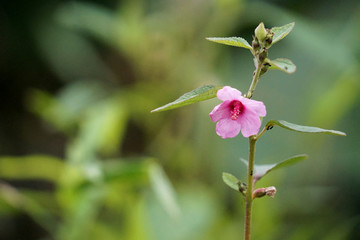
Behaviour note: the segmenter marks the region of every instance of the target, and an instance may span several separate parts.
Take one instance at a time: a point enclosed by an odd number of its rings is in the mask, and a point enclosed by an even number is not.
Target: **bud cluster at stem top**
[[[271,46],[274,34],[270,29],[266,29],[263,23],[261,22],[257,27],[255,30],[255,34],[253,42],[252,41],[253,49],[256,51],[260,50],[264,48],[268,48]]]
[[[271,29],[266,29],[263,23],[262,22],[256,27],[255,32],[255,36],[253,36],[252,46],[253,50],[252,52],[255,58],[255,66],[260,69],[260,76],[264,74],[268,69],[268,65],[264,64],[264,60],[268,57],[268,49],[271,45],[273,41],[274,31],[273,33]]]

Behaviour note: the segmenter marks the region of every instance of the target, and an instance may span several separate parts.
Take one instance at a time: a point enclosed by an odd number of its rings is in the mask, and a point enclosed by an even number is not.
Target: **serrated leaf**
[[[299,132],[310,133],[325,133],[335,135],[346,136],[346,133],[340,131],[334,130],[323,129],[321,128],[308,126],[304,126],[291,123],[288,122],[283,120],[270,120],[266,125],[267,127],[274,126],[279,126],[286,129]]]
[[[274,33],[272,44],[273,44],[279,41],[289,34],[292,30],[294,27],[295,23],[293,22],[291,23],[290,23],[280,27],[274,27],[270,30]]]
[[[285,160],[278,163],[273,164],[259,165],[255,164],[254,167],[254,182],[256,182],[269,173],[269,172],[286,167],[291,166],[299,162],[307,159],[308,157],[308,155],[304,154],[299,154],[301,155],[296,155],[289,158]],[[240,159],[244,164],[248,166],[248,162],[246,160],[242,159]]]
[[[174,101],[151,111],[152,112],[159,112],[173,109],[181,107],[192,104],[198,102],[210,99],[216,97],[217,91],[223,87],[221,86],[206,85],[201,87],[200,87],[187,93],[186,93]]]
[[[251,50],[252,48],[250,44],[244,39],[240,37],[227,37],[223,38],[219,37],[210,37],[205,39],[207,39],[207,40],[218,43],[232,46],[245,48]]]
[[[269,63],[269,69],[275,69],[280,70],[286,73],[288,73],[290,74],[295,72],[296,70],[296,66],[291,60],[284,58],[278,58],[274,60],[267,59],[265,60],[268,65]]]
[[[228,186],[236,191],[239,191],[239,184],[238,186],[239,181],[236,177],[229,173],[223,172],[222,178],[225,184],[228,185]]]

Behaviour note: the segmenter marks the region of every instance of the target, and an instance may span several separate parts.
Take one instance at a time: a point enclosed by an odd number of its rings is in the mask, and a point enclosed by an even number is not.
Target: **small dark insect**
[[[274,127],[271,125],[267,127],[267,130],[270,130]]]
[[[271,66],[271,64],[267,63],[265,63],[264,66],[272,67]]]
[[[287,66],[283,67],[286,69],[284,70],[288,70],[288,67]]]
[[[253,175],[253,171],[251,171],[250,175],[252,176]]]

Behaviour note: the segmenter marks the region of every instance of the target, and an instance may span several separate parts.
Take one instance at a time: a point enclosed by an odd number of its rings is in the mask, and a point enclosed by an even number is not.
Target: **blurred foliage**
[[[243,206],[241,197],[221,182],[221,172],[230,171],[241,180],[245,175],[245,168],[239,159],[247,157],[247,140],[240,138],[222,140],[215,134],[215,126],[209,119],[208,114],[216,103],[216,99],[174,111],[150,114],[151,110],[175,99],[182,94],[203,85],[229,85],[245,91],[250,83],[253,66],[251,55],[244,49],[218,45],[206,41],[204,37],[223,36],[240,36],[250,41],[253,30],[261,20],[269,27],[295,22],[295,28],[289,36],[271,49],[269,58],[285,56],[293,60],[298,71],[290,76],[278,71],[269,71],[258,85],[254,98],[266,102],[269,119],[282,119],[306,125],[337,129],[349,133],[346,138],[331,136],[309,136],[274,128],[259,141],[256,161],[260,164],[271,164],[292,155],[305,152],[309,154],[309,160],[287,170],[281,170],[260,182],[262,188],[273,184],[278,190],[276,198],[255,200],[253,239],[358,239],[360,184],[358,176],[360,148],[359,114],[360,4],[356,1],[317,1],[272,1],[206,0],[66,1],[7,1],[0,10],[0,47],[2,54],[0,65],[2,106],[0,124],[0,239],[158,239],[240,239],[243,227]]]

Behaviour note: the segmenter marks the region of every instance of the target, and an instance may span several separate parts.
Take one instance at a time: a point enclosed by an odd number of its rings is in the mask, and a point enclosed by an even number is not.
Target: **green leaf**
[[[149,165],[149,176],[152,187],[158,198],[160,202],[168,213],[169,215],[175,219],[179,217],[181,213],[179,206],[176,200],[175,191],[170,181],[163,170],[159,164],[153,163]]]
[[[240,37],[228,37],[224,38],[218,37],[210,37],[205,39],[207,39],[207,40],[218,43],[232,46],[245,48],[248,49],[252,49],[251,45],[244,39]]]
[[[296,155],[289,158],[281,162],[274,164],[274,166],[266,171],[266,173],[269,173],[270,171],[275,170],[286,167],[293,165],[299,162],[307,159],[308,157],[308,155],[304,154],[299,154],[301,155]]]
[[[299,155],[293,156],[285,160],[278,163],[266,165],[256,165],[254,166],[255,172],[254,177],[255,181],[256,181],[260,180],[263,176],[267,175],[269,172],[283,168],[291,166],[308,158],[308,155],[304,154]]]
[[[128,158],[124,159],[120,158],[104,161],[103,166],[104,179],[108,183],[117,181],[122,183],[127,182],[136,182],[138,183],[143,182],[147,182],[148,178],[148,170],[149,166],[148,161],[152,161],[154,159],[143,157],[145,158]]]
[[[236,191],[239,191],[239,184],[238,186],[239,181],[236,177],[231,174],[224,172],[223,171],[222,178],[223,180],[226,185],[228,185],[228,186]]]
[[[217,91],[223,87],[221,86],[206,85],[201,87],[200,87],[187,93],[186,93],[174,101],[151,111],[152,112],[159,112],[173,109],[181,107],[192,104],[198,102],[210,99],[216,97]]]
[[[221,213],[222,206],[219,201],[215,201],[213,193],[209,188],[199,187],[195,184],[187,185],[178,190],[178,200],[181,211],[181,217],[174,220],[170,218],[167,213],[163,210],[161,205],[155,199],[149,198],[153,196],[146,195],[145,202],[144,199],[138,211],[138,216],[137,221],[138,227],[142,232],[144,228],[144,221],[146,221],[146,232],[144,238],[137,237],[139,229],[132,230],[127,227],[126,232],[130,232],[124,239],[134,240],[143,239],[172,240],[199,239],[201,235],[206,233],[213,227]],[[147,229],[151,229],[151,239],[150,237]],[[129,212],[134,212],[132,207]]]
[[[278,163],[273,164],[259,165],[254,164],[254,180],[255,182],[259,180],[270,172],[274,170],[280,169],[282,168],[291,166],[299,162],[307,159],[308,157],[308,155],[304,154],[299,154],[301,155],[296,155],[289,158],[285,160]],[[239,159],[246,165],[248,165],[248,163],[246,160],[242,159]]]
[[[71,143],[68,148],[68,156],[71,161],[84,162],[90,162],[95,160],[94,156],[98,153],[102,154],[103,156],[112,155],[119,151],[119,146],[121,146],[126,128],[126,124],[128,120],[128,110],[120,96],[115,96],[95,103],[88,107],[87,111],[83,113],[83,118],[79,125],[78,133],[75,139]]]
[[[10,206],[20,211],[25,212],[29,216],[36,222],[45,229],[51,233],[56,231],[56,225],[58,221],[51,213],[46,207],[41,204],[17,189],[6,183],[0,180],[0,200],[1,204],[5,203]]]
[[[14,157],[0,157],[0,178],[15,179],[40,179],[52,181],[56,182],[59,180],[64,168],[64,162],[60,159],[54,157],[43,155],[28,155],[30,156]]]
[[[351,111],[356,108],[355,105],[359,103],[360,89],[359,79],[360,73],[360,68],[355,67],[355,65],[343,70],[345,71],[341,74],[335,81],[331,86],[327,86],[325,90],[318,96],[316,98],[312,103],[309,110],[310,122],[318,123],[322,123],[326,122],[326,126],[329,127],[335,126],[343,117]]]
[[[292,30],[294,27],[295,23],[293,22],[291,23],[290,23],[280,27],[274,27],[270,30],[274,33],[272,44],[273,44],[279,41],[289,34]]]
[[[283,120],[270,120],[266,125],[268,128],[272,126],[279,126],[286,129],[299,132],[310,133],[324,133],[331,134],[335,135],[346,136],[346,133],[340,131],[334,130],[329,130],[316,127],[307,126],[303,126],[287,122]]]
[[[286,73],[288,73],[290,74],[295,72],[296,70],[296,66],[291,60],[283,58],[278,58],[274,60],[267,59],[265,60],[268,65],[269,63],[269,69],[275,69],[280,70]]]
[[[66,204],[70,205],[67,209],[62,220],[62,224],[58,227],[57,231],[57,235],[59,239],[86,239],[85,235],[89,234],[92,228],[98,220],[99,213],[102,209],[105,197],[107,193],[104,186],[96,186],[92,185],[91,187],[85,188],[81,191],[76,193],[76,198]],[[63,196],[67,194],[62,193]]]

